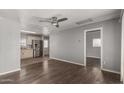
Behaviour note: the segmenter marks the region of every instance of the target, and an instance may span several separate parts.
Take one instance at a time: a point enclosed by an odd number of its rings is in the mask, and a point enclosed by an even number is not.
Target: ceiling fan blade
[[[39,22],[52,22],[52,20],[47,18],[43,18],[39,19]]]
[[[33,17],[38,20],[40,21],[38,22],[50,22],[53,21],[49,18],[45,18],[37,17]]]
[[[68,20],[68,18],[62,18],[57,20],[59,21],[57,22],[60,22]]]

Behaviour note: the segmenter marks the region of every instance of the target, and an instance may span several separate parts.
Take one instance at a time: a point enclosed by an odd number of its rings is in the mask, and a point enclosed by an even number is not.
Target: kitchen
[[[22,32],[21,35],[21,41],[20,39],[21,43],[20,41],[21,45],[21,60],[23,64],[28,63],[27,61],[29,61],[29,63],[31,63],[35,60],[34,59],[36,60],[40,58],[41,59],[44,57],[48,57],[49,55],[49,36],[45,36],[40,34],[28,33],[26,33]]]

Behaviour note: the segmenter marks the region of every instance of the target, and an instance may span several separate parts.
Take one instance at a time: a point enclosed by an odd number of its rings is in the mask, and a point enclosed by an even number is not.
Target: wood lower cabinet
[[[21,59],[29,58],[33,58],[33,49],[21,49]]]

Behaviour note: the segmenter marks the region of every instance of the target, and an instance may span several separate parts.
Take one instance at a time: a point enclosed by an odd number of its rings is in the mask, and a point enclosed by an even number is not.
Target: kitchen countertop
[[[23,50],[33,50],[33,48],[20,48]]]

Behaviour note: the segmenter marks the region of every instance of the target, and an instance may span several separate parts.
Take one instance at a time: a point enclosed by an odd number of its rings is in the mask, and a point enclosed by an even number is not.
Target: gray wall
[[[17,23],[11,20],[6,19],[2,18],[0,21],[0,74],[5,73],[11,71],[20,69],[20,46],[19,42],[20,36],[20,25]]]
[[[90,29],[99,27],[103,27],[103,60],[105,63],[104,65],[103,63],[103,68],[106,69],[107,69],[120,72],[121,50],[121,25],[118,20],[119,19],[114,19],[106,21],[91,24],[89,25],[84,26],[73,29],[71,29],[64,31],[57,32],[50,35],[50,57],[57,58],[70,61],[75,61],[73,62],[84,64],[84,49],[83,51],[84,45],[84,30],[86,29]]]
[[[101,49],[102,48],[98,47],[93,47],[93,39],[96,38],[100,38],[100,30],[96,31],[90,31],[86,33],[86,57],[91,57],[100,58],[101,52],[100,48]]]

